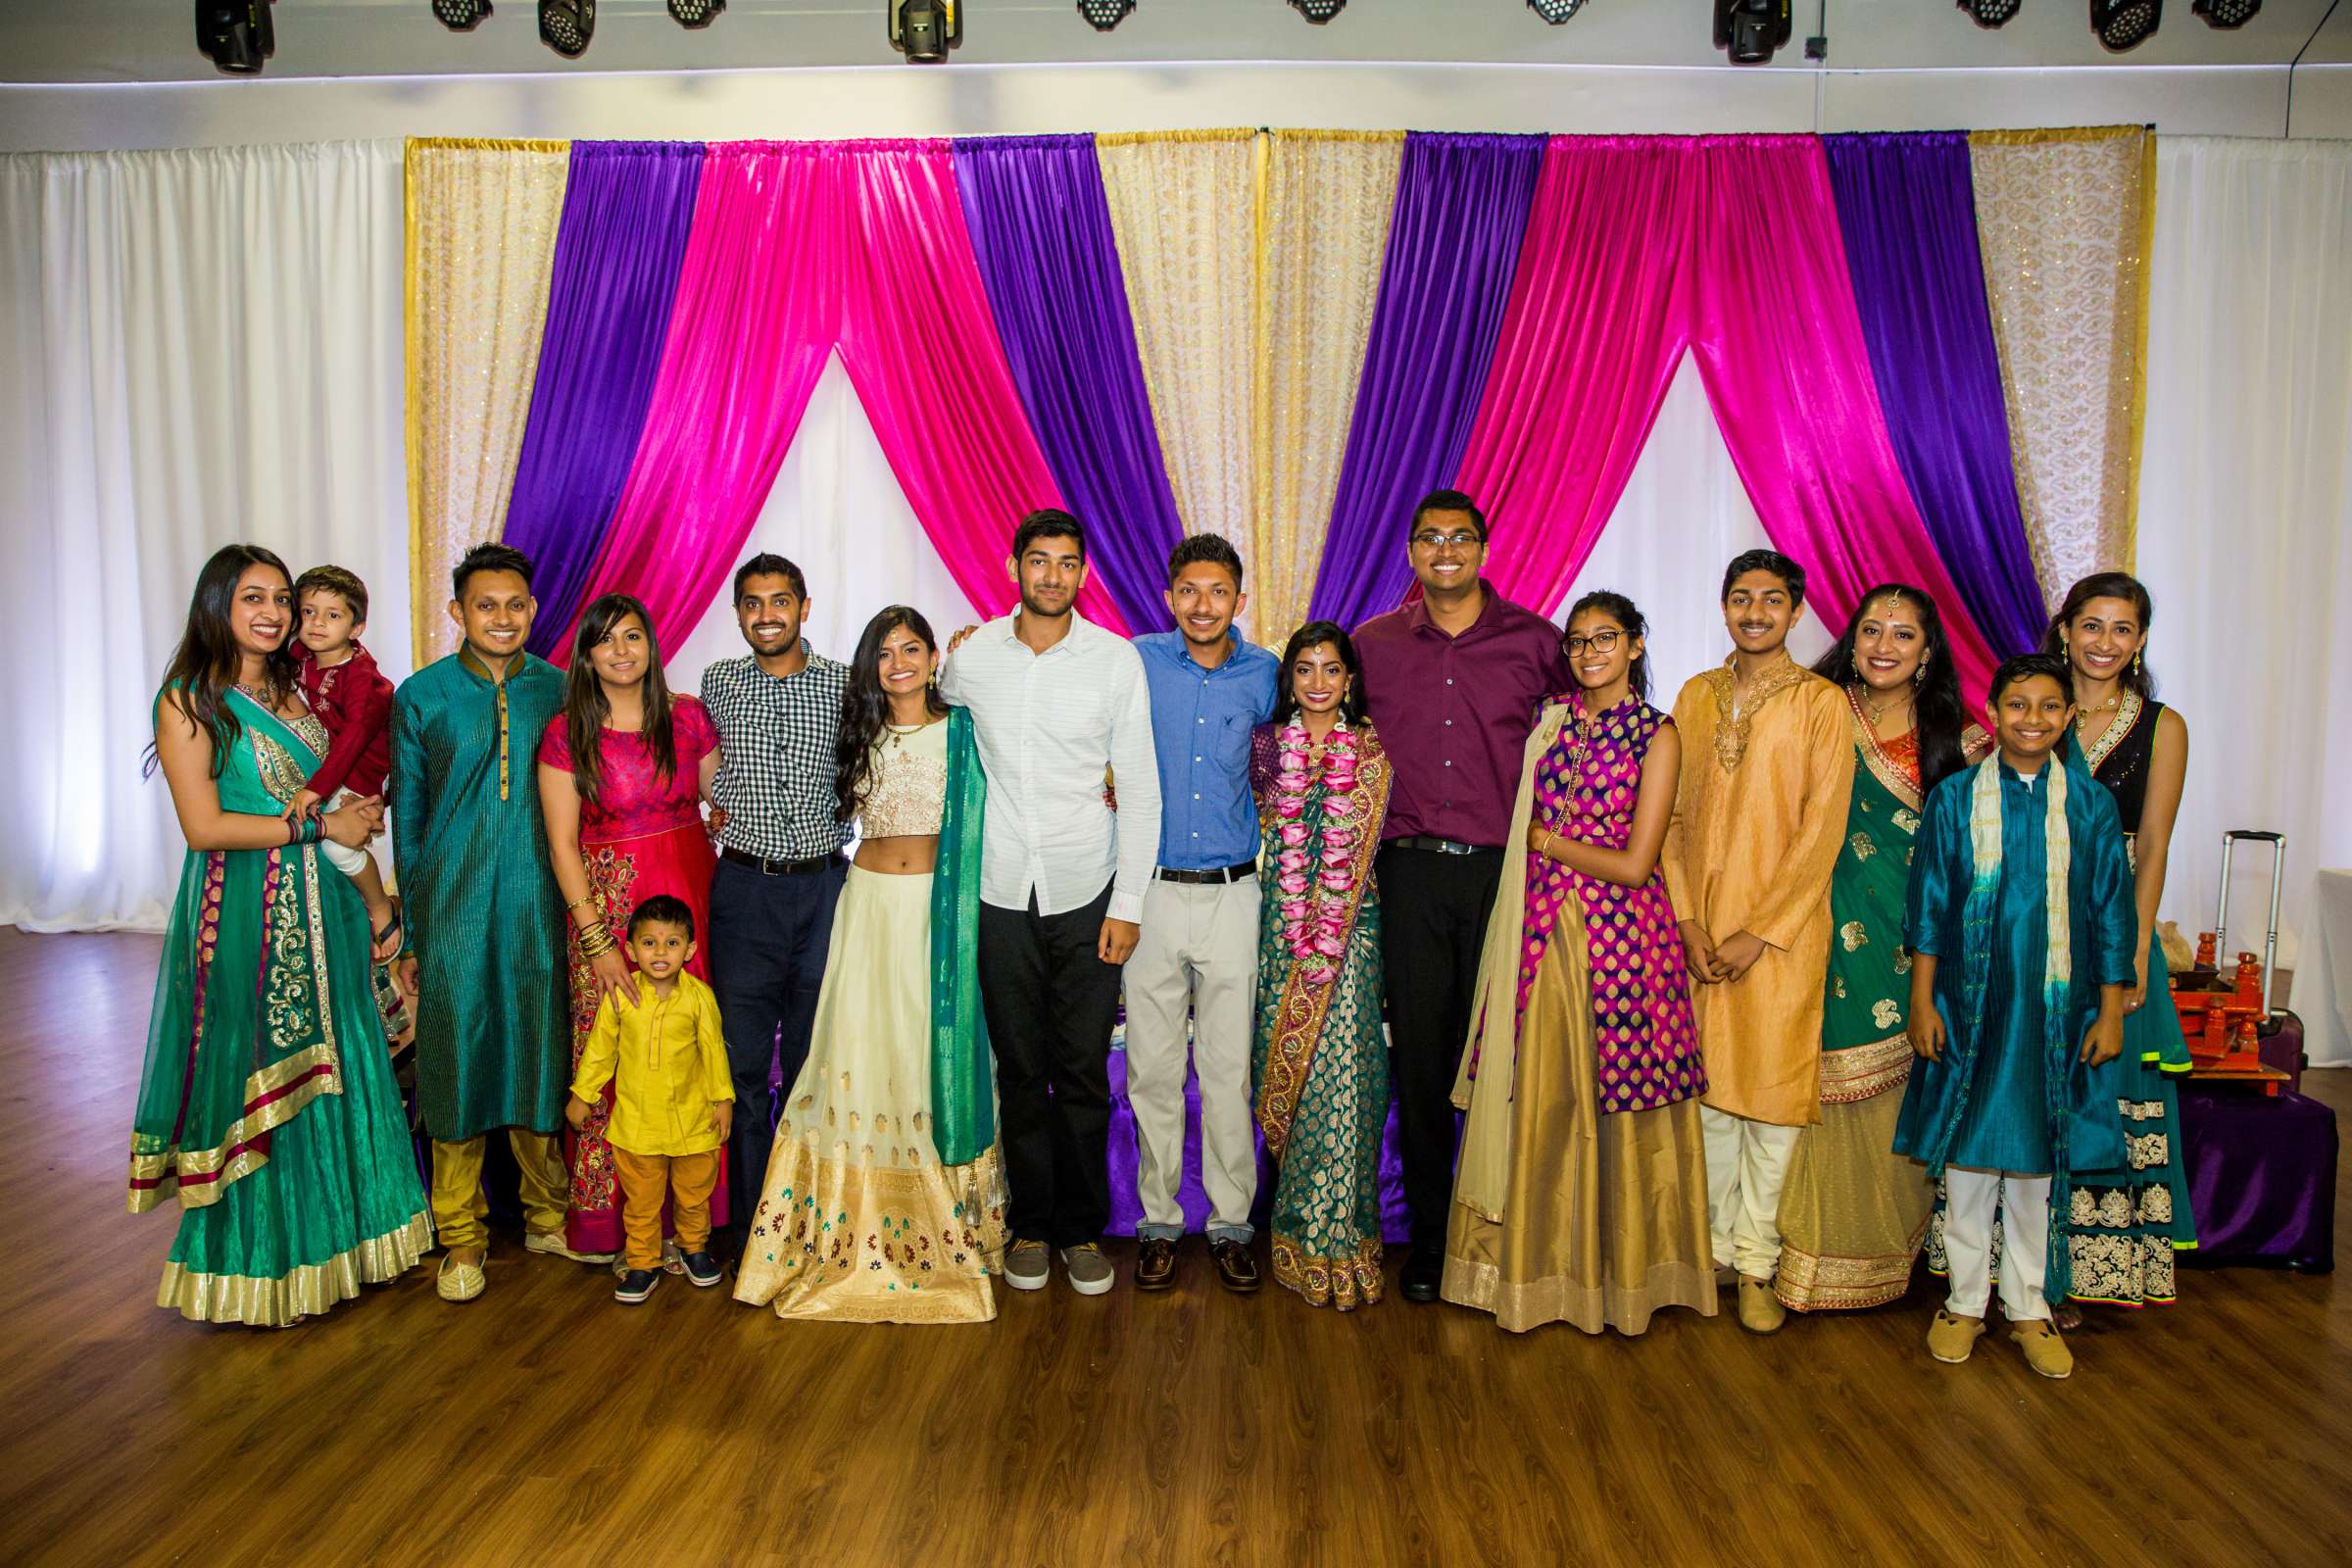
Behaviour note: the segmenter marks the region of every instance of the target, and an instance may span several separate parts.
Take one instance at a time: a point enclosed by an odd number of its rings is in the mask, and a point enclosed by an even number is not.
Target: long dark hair
[[[1615,618],[1629,638],[1646,639],[1646,619],[1630,598],[1613,590],[1595,590],[1583,595],[1572,606],[1562,624],[1560,642],[1562,657],[1566,657],[1567,628],[1582,613],[1590,610],[1601,611]],[[1629,690],[1639,699],[1647,701],[1650,683],[1646,650],[1634,660],[1629,669]]]
[[[575,632],[563,706],[575,788],[582,801],[594,804],[602,783],[601,740],[612,710],[589,653],[630,615],[637,616],[646,631],[648,665],[642,686],[642,736],[664,784],[675,776],[677,761],[671,703],[653,622],[645,606],[633,596],[612,592],[593,601],[583,613]]]
[[[277,571],[291,589],[293,576],[276,554],[257,544],[231,544],[217,551],[201,569],[190,600],[183,635],[171,658],[163,679],[167,690],[176,687],[188,718],[209,736],[212,748],[211,778],[220,777],[228,752],[243,728],[225,700],[241,674],[242,657],[231,628],[230,613],[237,584],[246,570],[259,564]],[[280,700],[298,684],[298,666],[293,651],[297,614],[290,605],[284,640],[264,659],[272,696]],[[159,759],[151,741],[142,766],[142,777],[153,774]]]
[[[1924,634],[1923,677],[1916,686],[1913,710],[1923,797],[1944,778],[1964,766],[1962,740],[1968,720],[1959,686],[1957,671],[1934,597],[1914,586],[1894,581],[1874,585],[1862,595],[1837,643],[1812,666],[1814,672],[1845,688],[1857,682],[1856,642],[1863,619],[1882,599],[1892,597],[1908,605],[1918,614]]]
[[[1366,718],[1367,707],[1364,675],[1352,641],[1346,629],[1335,620],[1310,620],[1293,633],[1282,655],[1277,695],[1271,720],[1276,724],[1285,723],[1299,711],[1293,688],[1293,666],[1305,650],[1328,644],[1335,649],[1352,680],[1340,705],[1341,715],[1352,726],[1361,727]]]
[[[893,605],[877,612],[864,628],[850,665],[837,733],[835,766],[836,822],[851,823],[872,785],[871,752],[889,720],[889,697],[881,683],[878,666],[885,639],[902,627],[912,632],[928,650],[936,652],[939,646],[929,621],[909,606]],[[944,715],[949,708],[934,687],[925,690],[927,711],[935,716]]]
[[[2120,681],[2145,699],[2154,698],[2157,684],[2144,657],[2145,642],[2152,622],[2152,599],[2144,585],[2135,576],[2119,570],[2089,574],[2074,583],[2047,627],[2039,652],[2071,659],[2063,630],[2077,617],[2087,603],[2098,598],[2119,598],[2132,603],[2137,615],[2142,646],[2139,654],[2125,669]]]

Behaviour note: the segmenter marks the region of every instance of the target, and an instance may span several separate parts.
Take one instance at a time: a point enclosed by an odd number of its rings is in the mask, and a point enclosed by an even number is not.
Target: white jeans
[[[1189,1010],[1189,1056],[1200,1082],[1202,1183],[1212,1208],[1207,1232],[1212,1240],[1250,1240],[1250,1214],[1257,1182],[1250,1063],[1260,895],[1256,877],[1231,883],[1196,885],[1154,880],[1147,887],[1138,945],[1125,967],[1127,1095],[1135,1116],[1139,1150],[1140,1237],[1179,1238],[1185,1226],[1177,1192],[1183,1166]]]
[[[2003,1235],[1999,1254],[1999,1290],[2004,1316],[2013,1323],[2047,1318],[2052,1314],[2044,1296],[2051,1177],[2011,1175],[1947,1167],[1944,1241],[1950,1292],[1945,1310],[1957,1317],[1984,1318],[1990,1298],[1993,1256],[1991,1233],[1996,1207]]]
[[[1720,1265],[1733,1265],[1741,1276],[1768,1280],[1776,1275],[1782,1245],[1777,1219],[1781,1192],[1802,1128],[1751,1120],[1702,1104],[1699,1110],[1707,1171],[1708,1209],[1714,1260]]]

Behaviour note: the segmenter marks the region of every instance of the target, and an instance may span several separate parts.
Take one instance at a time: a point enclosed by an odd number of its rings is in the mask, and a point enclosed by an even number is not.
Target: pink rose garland
[[[1280,731],[1276,806],[1281,846],[1276,878],[1286,949],[1295,959],[1310,964],[1301,977],[1314,986],[1332,983],[1346,950],[1348,913],[1356,880],[1353,865],[1357,830],[1346,821],[1345,800],[1357,786],[1355,736],[1343,723],[1328,735],[1323,777],[1329,797],[1320,835],[1311,835],[1304,819],[1310,781],[1309,737],[1302,724],[1293,720]]]

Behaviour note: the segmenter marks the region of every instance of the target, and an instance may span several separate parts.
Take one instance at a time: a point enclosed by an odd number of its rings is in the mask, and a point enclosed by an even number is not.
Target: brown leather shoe
[[[1239,1294],[1254,1293],[1260,1288],[1261,1277],[1253,1257],[1246,1244],[1228,1239],[1211,1242],[1209,1250],[1222,1287]]]
[[[1141,1291],[1162,1291],[1170,1288],[1174,1282],[1177,1244],[1170,1238],[1144,1238],[1139,1243],[1134,1286]]]

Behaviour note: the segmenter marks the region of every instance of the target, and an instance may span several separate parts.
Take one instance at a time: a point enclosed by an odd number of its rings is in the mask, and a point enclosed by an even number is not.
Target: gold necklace
[[[1905,692],[1882,706],[1873,702],[1868,695],[1869,689],[1865,683],[1861,689],[1864,694],[1861,700],[1865,715],[1875,732],[1885,715],[1900,707],[1909,708],[1912,704],[1911,695]]]

